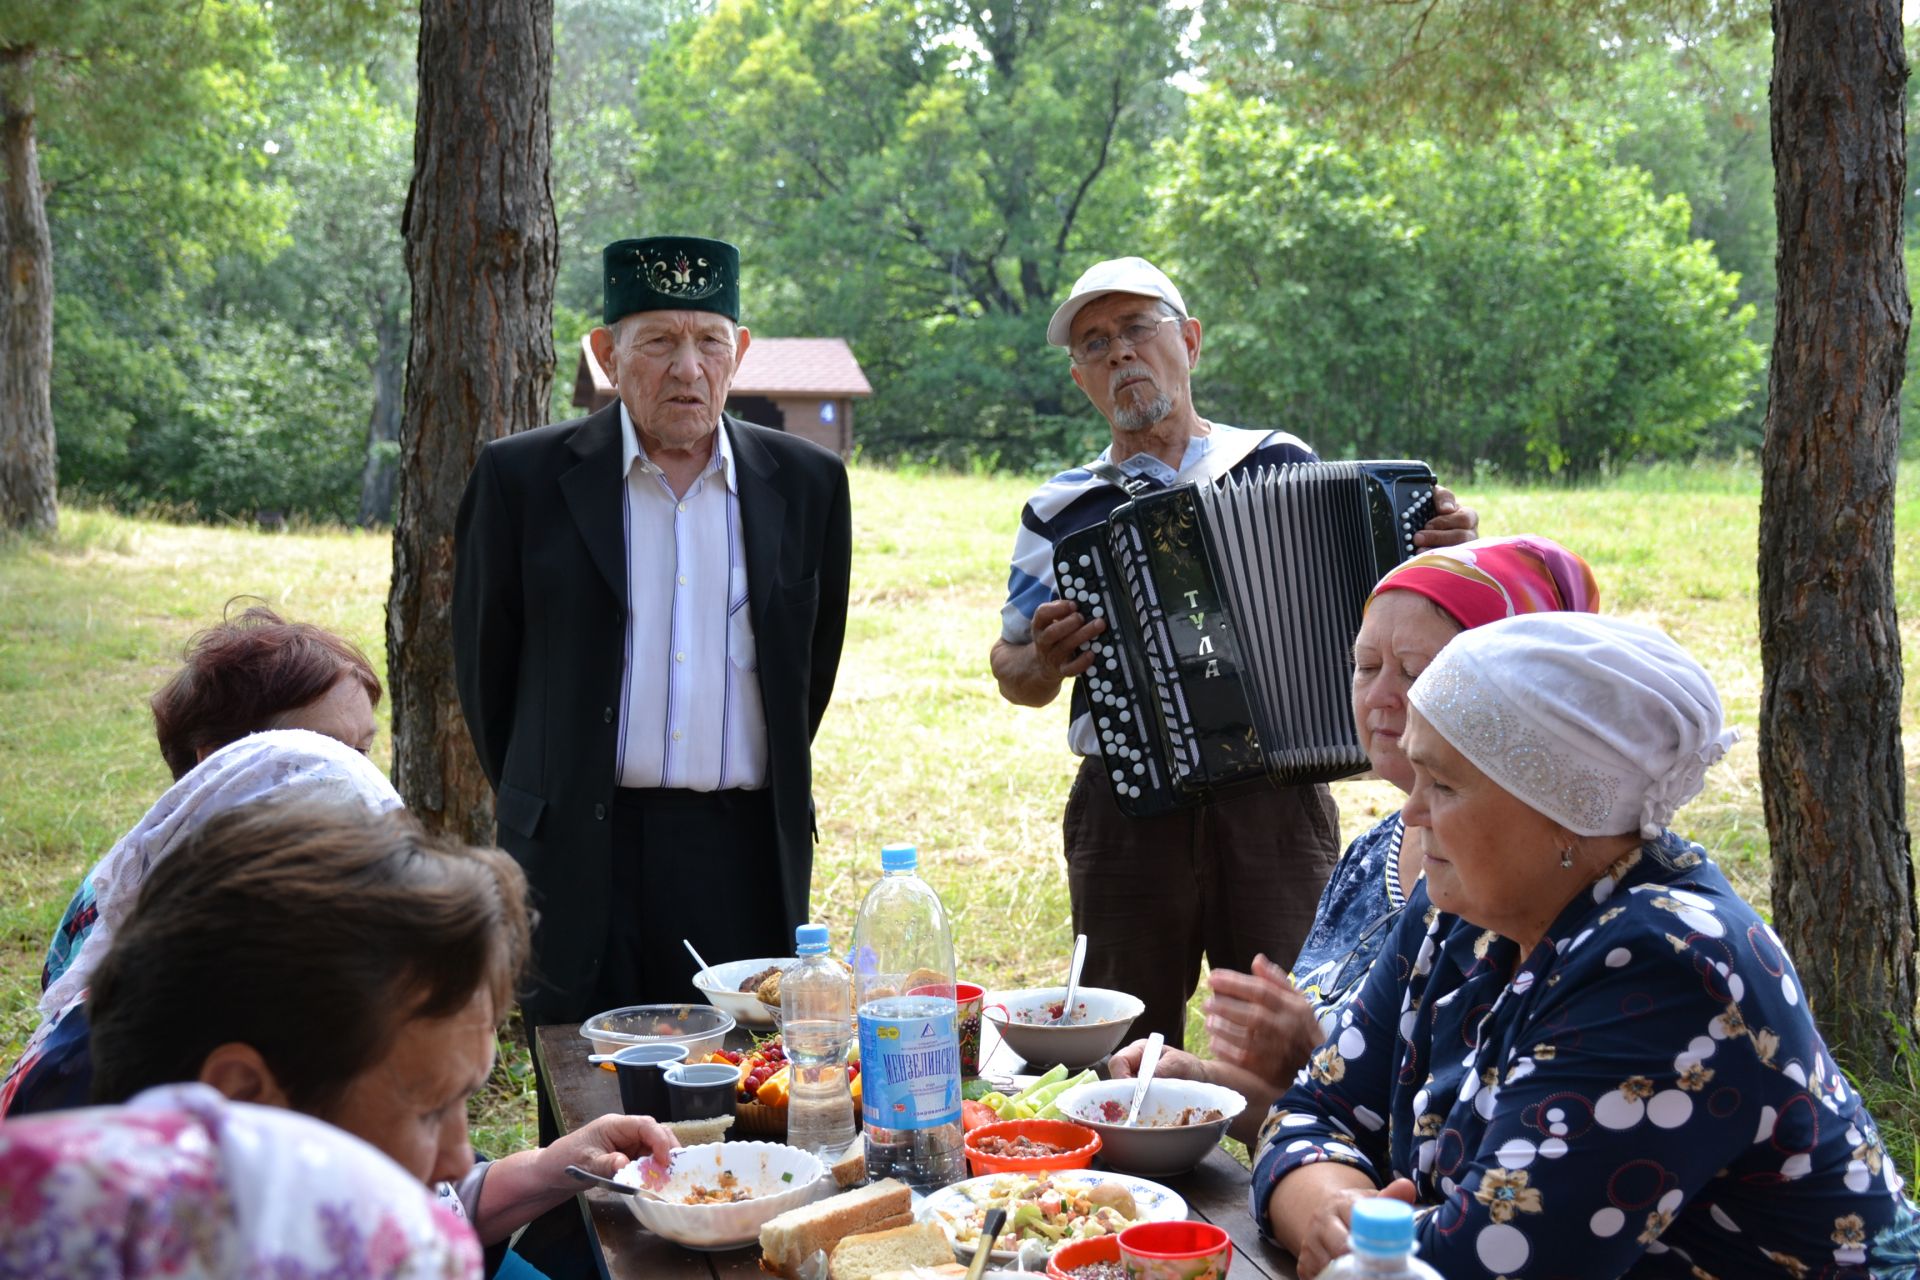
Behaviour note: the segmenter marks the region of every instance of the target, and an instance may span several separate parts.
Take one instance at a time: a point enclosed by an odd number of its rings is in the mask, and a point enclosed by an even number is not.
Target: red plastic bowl
[[[1055,1250],[1049,1258],[1046,1273],[1050,1280],[1071,1280],[1067,1273],[1076,1268],[1101,1261],[1118,1263],[1120,1259],[1118,1236],[1108,1235],[1070,1242]]]
[[[1023,1119],[984,1125],[965,1134],[965,1152],[974,1176],[1001,1173],[1030,1173],[1087,1168],[1103,1144],[1099,1135],[1085,1126],[1060,1120]],[[976,1143],[986,1137],[1022,1137],[1066,1148],[1056,1155],[1033,1157],[1008,1157],[981,1152]]]

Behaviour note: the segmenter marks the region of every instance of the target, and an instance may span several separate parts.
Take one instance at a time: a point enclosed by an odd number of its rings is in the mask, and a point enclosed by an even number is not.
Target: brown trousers
[[[1133,993],[1147,1006],[1130,1031],[1129,1040],[1160,1030],[1169,1046],[1183,1047],[1187,1003],[1197,988],[1203,954],[1211,967],[1248,971],[1256,953],[1289,967],[1312,923],[1323,886],[1339,854],[1337,809],[1326,786],[1279,788],[1142,820],[1121,814],[1097,758],[1083,760],[1064,815],[1065,850],[1074,928],[1089,937],[1083,983]]]

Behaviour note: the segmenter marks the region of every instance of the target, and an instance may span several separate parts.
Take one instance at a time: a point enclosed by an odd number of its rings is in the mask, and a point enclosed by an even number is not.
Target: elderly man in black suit
[[[493,441],[482,450],[457,517],[454,605],[456,674],[464,716],[495,792],[500,844],[524,867],[536,896],[535,984],[521,1001],[529,1028],[631,1003],[689,999],[693,966],[680,943],[688,937],[712,960],[789,954],[794,927],[806,919],[814,834],[810,747],[831,693],[843,641],[851,553],[846,469],[834,454],[804,440],[724,415],[727,390],[751,339],[739,319],[738,250],[722,242],[681,236],[615,242],[604,251],[604,326],[592,334],[593,351],[617,389],[616,403],[581,418]]]

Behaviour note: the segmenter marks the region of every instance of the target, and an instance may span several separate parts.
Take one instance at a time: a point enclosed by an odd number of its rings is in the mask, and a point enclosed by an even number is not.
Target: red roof
[[[845,340],[838,338],[753,338],[730,389],[733,394],[804,394],[830,396],[871,396],[872,388]]]
[[[837,338],[754,338],[731,386],[730,394],[767,395],[799,395],[864,397],[873,395],[872,388],[845,340]],[[611,384],[592,353],[589,335],[582,335],[574,404],[585,406],[593,403],[592,395],[611,396]]]

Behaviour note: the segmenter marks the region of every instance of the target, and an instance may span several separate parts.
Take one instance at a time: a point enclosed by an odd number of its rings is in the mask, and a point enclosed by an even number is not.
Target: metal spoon
[[[1061,1014],[1055,1021],[1055,1025],[1068,1025],[1074,1020],[1075,997],[1085,958],[1087,940],[1084,934],[1076,935],[1070,963],[1068,982]]]
[[[706,973],[711,971],[712,967],[705,962],[693,945],[690,940],[683,938],[683,945],[700,966],[700,973]],[[697,978],[701,974],[695,974]]]
[[[1158,1031],[1150,1035],[1142,1056],[1140,1073],[1134,1088],[1124,1124],[1129,1127],[1135,1125],[1153,1077],[1164,1042],[1164,1035]]]
[[[987,1268],[994,1245],[1005,1223],[1007,1210],[997,1207],[988,1210],[975,1246],[975,1252],[966,1274],[966,1280],[979,1280]]]
[[[633,1184],[621,1182],[592,1173],[577,1165],[567,1165],[566,1172],[579,1181],[597,1185],[620,1194],[630,1195],[663,1203],[670,1203],[666,1198],[649,1189]]]

